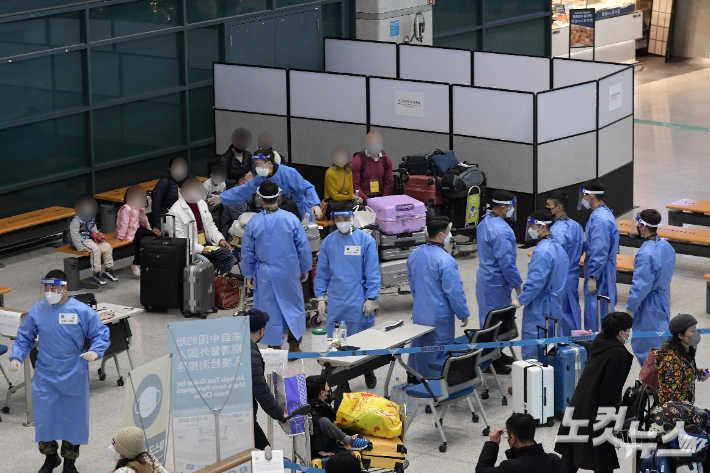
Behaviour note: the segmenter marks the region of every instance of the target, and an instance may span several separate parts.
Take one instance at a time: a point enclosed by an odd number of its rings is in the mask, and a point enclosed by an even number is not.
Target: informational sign
[[[265,363],[264,374],[270,374],[275,371],[279,373],[283,371],[288,363],[288,350],[268,349],[261,349],[260,352]]]
[[[480,194],[474,194],[468,196],[467,201],[467,210],[466,225],[474,225],[478,222],[479,218],[480,206]]]
[[[251,451],[252,459],[252,471],[255,473],[282,473],[284,470],[283,450],[271,450],[272,455],[270,460],[266,460],[264,451]]]
[[[635,12],[636,5],[634,3],[619,7],[597,10],[596,10],[595,14],[596,20],[600,20],[618,16],[624,15]]]
[[[609,87],[609,110],[610,112],[619,108],[622,107],[622,83],[618,83]]]
[[[229,317],[219,319],[182,322],[168,325],[168,350],[172,354],[171,411],[173,438],[174,472],[190,473],[254,446],[251,373],[250,342],[247,317]],[[218,419],[219,459],[215,433],[216,415]],[[226,473],[241,473],[242,464]]]
[[[127,386],[124,405],[123,427],[135,426],[143,430],[149,451],[164,465],[166,460],[168,423],[168,418],[170,402],[170,387],[171,356],[167,355],[128,372]]]
[[[15,337],[17,334],[18,329],[21,323],[21,318],[24,312],[17,311],[5,309],[0,309],[0,334],[9,335]]]
[[[573,9],[569,11],[570,17],[570,49],[581,48],[585,48],[594,47],[595,21],[595,9]]]
[[[395,93],[395,115],[422,118],[424,117],[424,93],[398,90]]]
[[[390,21],[390,36],[392,37],[399,36],[400,32],[400,21],[398,20],[394,20]]]

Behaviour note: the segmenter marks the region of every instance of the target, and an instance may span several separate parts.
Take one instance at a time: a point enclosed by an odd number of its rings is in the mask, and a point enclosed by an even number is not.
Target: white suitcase
[[[513,396],[512,407],[514,412],[528,413],[541,424],[554,425],[554,371],[551,366],[547,366],[536,360],[515,361],[512,365]]]

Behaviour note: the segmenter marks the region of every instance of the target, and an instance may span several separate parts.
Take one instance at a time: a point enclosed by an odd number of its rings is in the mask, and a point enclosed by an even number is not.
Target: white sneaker
[[[140,277],[140,267],[135,265],[131,265],[131,269],[133,273],[134,276],[139,277]]]

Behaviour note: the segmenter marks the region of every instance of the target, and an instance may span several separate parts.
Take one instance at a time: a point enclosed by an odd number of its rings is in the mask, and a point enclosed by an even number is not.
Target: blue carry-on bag
[[[437,149],[430,155],[429,159],[431,162],[436,176],[442,176],[451,168],[458,165],[459,162],[453,151],[444,151]]]
[[[558,344],[546,347],[548,356],[548,364],[553,367],[554,373],[554,410],[555,414],[563,414],[569,404],[587,360],[587,352],[584,347],[573,343]],[[548,332],[547,325],[549,320],[553,320],[554,332],[554,336],[557,337],[557,318],[548,316],[546,317],[545,338]],[[543,359],[542,347],[538,348],[539,359]]]

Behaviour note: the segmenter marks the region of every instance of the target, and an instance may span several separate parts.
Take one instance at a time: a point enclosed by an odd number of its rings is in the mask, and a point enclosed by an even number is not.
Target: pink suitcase
[[[379,226],[379,230],[385,234],[394,235],[407,232],[418,232],[423,230],[426,225],[426,208],[424,203],[406,195],[390,195],[392,196],[379,197],[368,199],[367,204],[376,214],[376,222]]]

